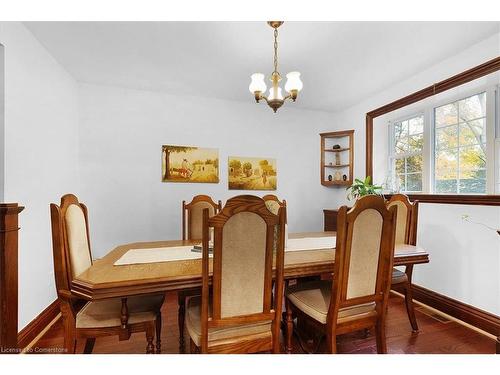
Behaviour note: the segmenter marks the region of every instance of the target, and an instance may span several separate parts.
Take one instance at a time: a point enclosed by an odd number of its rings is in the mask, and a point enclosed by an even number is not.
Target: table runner
[[[128,251],[113,264],[116,266],[138,264],[166,262],[173,261],[194,260],[203,258],[201,252],[192,252],[193,246],[166,247],[139,249],[131,249]],[[322,249],[329,249],[335,247],[335,243],[336,237],[314,237],[294,239],[288,239],[285,252],[296,251],[302,251]]]
[[[286,245],[285,252],[296,251],[302,251],[324,249],[330,249],[335,248],[336,244],[336,236],[330,236],[328,237],[310,237],[302,238],[288,239]]]
[[[114,263],[115,266],[122,265],[152,263],[174,261],[202,259],[202,253],[192,251],[193,247],[192,245],[190,246],[166,247],[161,248],[133,249],[128,251]]]

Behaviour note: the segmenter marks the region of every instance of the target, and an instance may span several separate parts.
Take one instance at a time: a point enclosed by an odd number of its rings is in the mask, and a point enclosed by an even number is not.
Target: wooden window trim
[[[397,100],[366,113],[366,176],[372,176],[373,172],[373,120],[380,116],[430,97],[500,70],[500,56],[497,57],[482,64],[427,87]],[[423,203],[465,204],[466,205],[481,205],[500,206],[500,195],[479,195],[457,194],[408,194],[411,200],[417,199]]]

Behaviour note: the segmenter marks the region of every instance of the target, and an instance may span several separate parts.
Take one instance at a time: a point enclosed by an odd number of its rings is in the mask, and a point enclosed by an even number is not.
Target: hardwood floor
[[[419,334],[412,334],[410,325],[407,317],[403,299],[391,294],[387,322],[387,343],[389,353],[396,354],[413,353],[428,354],[432,353],[451,354],[493,354],[495,350],[495,341],[453,321],[447,321],[441,317],[433,316],[432,312],[422,307],[417,307],[416,314],[420,329]],[[169,293],[163,306],[162,353],[178,353],[177,298],[176,293]],[[146,341],[143,334],[133,334],[130,340],[121,342],[115,337],[97,338],[93,353],[145,353]],[[340,336],[338,342],[339,353],[376,353],[375,337],[370,333],[367,337],[363,331],[351,334]],[[63,332],[62,321],[60,320],[46,332],[35,346],[34,352],[48,352],[55,351],[63,346]],[[298,339],[294,336],[293,353],[304,353]],[[82,353],[85,343],[78,342],[77,353]],[[324,343],[319,348],[318,353],[324,352]],[[306,341],[303,346],[308,346]]]

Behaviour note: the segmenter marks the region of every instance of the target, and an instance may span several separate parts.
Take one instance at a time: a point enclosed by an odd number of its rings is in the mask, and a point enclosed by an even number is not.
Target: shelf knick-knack
[[[343,181],[347,181],[347,176],[345,173],[342,177]]]
[[[328,175],[328,181],[332,181],[332,175]]]
[[[334,180],[337,181],[341,181],[341,173],[342,172],[339,171],[335,172],[334,176]]]
[[[340,153],[338,152],[336,153],[335,154],[335,163],[336,165],[340,165],[341,163],[340,157]]]

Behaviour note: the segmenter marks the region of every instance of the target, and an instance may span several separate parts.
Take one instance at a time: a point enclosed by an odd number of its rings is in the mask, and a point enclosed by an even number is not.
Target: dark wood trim
[[[0,349],[5,352],[15,351],[18,347],[17,337],[18,325],[18,234],[19,230],[18,219],[18,215],[25,208],[15,203],[2,203],[0,206]]]
[[[418,200],[421,203],[429,203],[452,204],[477,205],[500,206],[500,195],[463,195],[441,194],[408,194],[409,199],[412,201]],[[391,194],[383,194],[388,199],[393,195]]]
[[[366,176],[373,176],[373,119],[380,116],[430,97],[450,89],[464,84],[476,79],[500,70],[500,56],[439,82],[371,111],[366,114]],[[476,195],[472,196],[466,195],[445,195],[419,194],[410,196],[411,200],[416,199],[423,203],[440,203],[455,204],[500,206],[500,195]]]
[[[56,318],[60,311],[59,307],[59,303],[58,299],[56,299],[25,327],[19,332],[18,337],[18,345],[20,349],[24,349],[28,345]]]
[[[413,294],[413,298],[427,305],[474,326],[494,335],[497,336],[497,354],[499,351],[498,342],[500,342],[500,316],[498,316],[446,296],[417,285],[413,285],[412,288]]]

